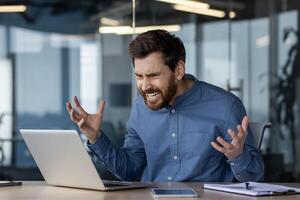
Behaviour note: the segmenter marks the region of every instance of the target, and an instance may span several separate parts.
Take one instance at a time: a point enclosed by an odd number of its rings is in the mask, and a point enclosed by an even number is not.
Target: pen
[[[249,182],[245,182],[245,186],[247,190],[250,190],[250,183]]]

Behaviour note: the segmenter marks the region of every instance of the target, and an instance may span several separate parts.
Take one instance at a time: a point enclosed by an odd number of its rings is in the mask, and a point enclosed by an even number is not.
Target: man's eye
[[[158,77],[160,75],[158,74],[154,74],[149,77]]]

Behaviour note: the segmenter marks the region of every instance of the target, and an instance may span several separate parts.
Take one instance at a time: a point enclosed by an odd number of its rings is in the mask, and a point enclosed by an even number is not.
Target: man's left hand
[[[231,143],[229,143],[226,141],[221,137],[217,137],[217,142],[219,143],[213,142],[211,142],[211,145],[217,150],[222,153],[230,160],[232,160],[236,158],[241,154],[243,153],[244,145],[246,138],[247,134],[247,130],[249,122],[249,120],[247,116],[244,116],[243,120],[242,121],[242,126],[240,125],[237,126],[238,133],[237,133],[231,129],[228,129],[228,134],[232,139]]]

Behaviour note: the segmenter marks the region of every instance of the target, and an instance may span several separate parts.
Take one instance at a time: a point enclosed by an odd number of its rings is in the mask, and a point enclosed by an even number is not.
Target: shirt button
[[[169,181],[172,180],[172,177],[169,176],[168,179]]]
[[[232,162],[229,164],[232,166],[236,165]]]
[[[173,157],[175,161],[176,160],[179,158],[176,156]]]
[[[174,137],[177,135],[174,133],[171,134],[173,138]]]
[[[172,109],[171,112],[173,115],[175,113],[175,109]]]

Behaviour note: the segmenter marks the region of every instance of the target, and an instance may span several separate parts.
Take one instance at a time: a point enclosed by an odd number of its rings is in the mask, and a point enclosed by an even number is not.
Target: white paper
[[[262,196],[267,195],[284,194],[293,191],[296,193],[300,193],[300,189],[280,185],[272,184],[261,183],[253,182],[249,182],[249,189],[247,189],[245,183],[229,184],[204,184],[204,188],[206,189],[210,189],[222,191],[227,192],[242,194],[254,196]]]

